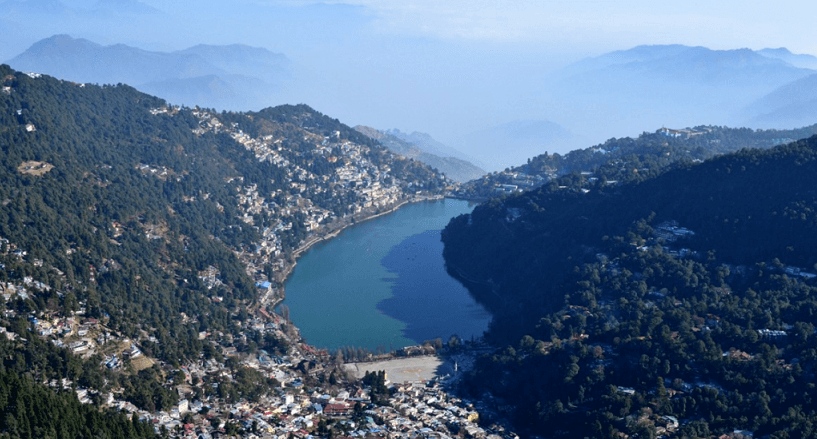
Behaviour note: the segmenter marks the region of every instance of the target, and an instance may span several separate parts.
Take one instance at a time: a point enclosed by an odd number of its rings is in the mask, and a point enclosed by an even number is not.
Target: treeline
[[[814,329],[817,290],[810,274],[817,273],[813,250],[817,236],[817,193],[809,181],[817,170],[817,137],[768,150],[750,149],[670,171],[649,180],[616,186],[597,184],[587,193],[572,189],[568,178],[534,191],[478,206],[471,215],[453,219],[443,234],[447,264],[495,314],[488,339],[506,349],[481,359],[464,387],[476,397],[497,396],[513,408],[507,415],[527,431],[558,437],[615,437],[620,432],[647,438],[666,433],[678,437],[700,437],[743,430],[774,437],[813,437],[816,418],[813,381],[817,339]]]

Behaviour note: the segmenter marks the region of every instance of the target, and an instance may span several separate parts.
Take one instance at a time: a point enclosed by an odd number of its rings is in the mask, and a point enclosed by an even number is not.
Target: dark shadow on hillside
[[[487,328],[491,318],[489,313],[475,301],[466,288],[446,272],[442,256],[442,244],[439,230],[431,230],[411,236],[393,248],[381,262],[383,266],[398,277],[385,280],[391,283],[393,296],[378,303],[377,308],[386,315],[406,323],[405,336],[419,343],[439,337],[446,341],[451,335],[456,334],[465,338],[480,337]]]

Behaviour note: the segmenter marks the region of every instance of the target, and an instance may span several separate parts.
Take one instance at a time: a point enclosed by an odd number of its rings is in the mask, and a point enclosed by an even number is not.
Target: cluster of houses
[[[252,438],[325,437],[329,432],[320,430],[321,425],[329,425],[349,437],[432,438],[467,437],[497,439],[501,437],[515,438],[500,427],[488,431],[478,425],[479,415],[469,404],[447,394],[437,382],[387,383],[393,392],[385,406],[371,405],[370,389],[355,381],[345,384],[317,384],[317,377],[326,373],[331,366],[325,353],[304,345],[297,345],[287,355],[277,355],[261,350],[254,354],[239,355],[233,350],[223,349],[225,355],[240,358],[241,365],[254,369],[279,382],[281,386],[254,402],[227,403],[211,394],[193,391],[195,387],[204,388],[221,379],[233,380],[232,371],[214,359],[183,365],[184,381],[172,384],[179,390],[181,401],[169,411],[152,413],[140,410],[131,404],[108,396],[106,400],[108,405],[136,415],[141,419],[154,425],[158,431],[168,430],[172,437],[204,439],[223,436],[230,424],[240,427],[238,436]],[[258,318],[244,323],[247,331],[260,331],[286,338],[278,323],[266,323]]]
[[[713,128],[707,127],[699,129],[672,129],[663,127],[656,132],[667,137],[678,138],[690,138],[706,134],[713,131]]]
[[[454,189],[451,193],[452,196],[463,199],[481,199],[493,196],[521,192],[539,187],[555,176],[555,172],[551,175],[540,175],[530,174],[516,170],[507,170],[491,174],[487,174],[478,179],[474,180]]]
[[[372,406],[368,388],[364,388],[356,381],[323,387],[317,378],[331,367],[326,353],[304,345],[296,345],[285,355],[276,355],[261,350],[254,354],[238,354],[234,348],[220,348],[224,358],[238,358],[241,365],[256,370],[280,383],[281,387],[253,402],[229,403],[204,389],[224,380],[233,380],[233,369],[225,365],[228,361],[202,360],[181,366],[184,381],[164,383],[178,392],[181,401],[169,410],[156,412],[145,411],[122,399],[117,390],[104,394],[92,389],[78,387],[66,380],[52,382],[51,386],[76,390],[78,399],[84,403],[100,402],[151,423],[157,431],[168,431],[172,437],[197,438],[223,437],[229,431],[242,437],[270,438],[326,436],[327,431],[317,431],[322,422],[349,437],[436,438],[460,437],[487,438],[514,437],[503,433],[503,429],[487,430],[477,424],[479,416],[473,407],[449,395],[436,383],[404,383],[392,385],[392,394],[385,406]],[[84,317],[84,309],[63,317],[57,311],[29,316],[30,328],[40,336],[85,358],[97,353],[103,353],[101,367],[118,370],[144,356],[137,344],[106,328],[103,321]],[[254,318],[242,323],[243,332],[256,331],[283,339],[290,339],[282,329],[280,318],[272,322]],[[35,294],[50,287],[31,279],[21,284],[3,283],[0,287],[7,301],[20,294]],[[198,274],[209,281],[217,279],[218,269],[209,267]],[[22,335],[4,331],[6,338],[18,338]],[[8,253],[13,246],[4,241],[3,249]],[[208,340],[212,334],[203,332],[199,338]]]
[[[228,403],[211,392],[197,391],[225,379],[233,380],[232,369],[214,359],[202,360],[180,366],[185,378],[180,382],[169,381],[164,384],[177,390],[180,402],[167,411],[147,412],[122,399],[117,391],[102,394],[96,390],[84,388],[66,380],[49,382],[52,387],[74,390],[82,403],[100,402],[109,407],[126,412],[152,424],[157,431],[168,431],[171,437],[205,439],[225,436],[228,430],[241,437],[261,438],[315,437],[328,434],[317,430],[322,421],[350,437],[435,438],[455,437],[461,431],[466,437],[483,438],[501,438],[477,425],[479,416],[475,410],[460,400],[450,396],[436,383],[406,383],[393,385],[393,394],[386,405],[377,407],[371,404],[368,390],[355,381],[345,384],[320,386],[316,377],[325,372],[327,353],[299,344],[286,355],[277,355],[261,350],[254,354],[238,354],[233,347],[220,349],[226,358],[235,357],[243,367],[249,367],[280,383],[281,387],[253,402]],[[65,317],[56,312],[29,316],[30,328],[40,336],[87,358],[94,353],[104,353],[100,366],[116,370],[144,355],[136,343],[118,336],[97,319],[83,317],[84,311]],[[254,318],[242,324],[245,331],[259,331],[286,338],[280,324]],[[7,301],[25,290],[34,295],[35,281],[30,280],[29,285],[3,283],[0,288]],[[10,339],[29,336],[8,332],[4,327],[2,333]],[[205,276],[216,276],[211,268],[203,271]],[[200,338],[208,338],[211,334],[203,333]],[[35,285],[41,290],[47,285]]]
[[[260,193],[256,184],[244,184],[243,176],[232,178],[225,183],[234,184],[243,222],[258,228],[262,238],[253,248],[237,250],[237,255],[259,286],[267,285],[261,292],[263,299],[282,296],[270,283],[269,272],[265,267],[272,267],[275,273],[286,274],[291,264],[286,258],[281,238],[282,234],[293,228],[293,223],[300,220],[308,236],[302,243],[315,242],[352,216],[360,217],[390,208],[408,200],[419,199],[417,194],[408,194],[401,184],[407,187],[412,186],[391,177],[389,164],[376,165],[366,158],[371,148],[341,139],[339,131],[325,137],[305,131],[299,134],[313,146],[309,151],[295,151],[283,146],[286,139],[280,135],[265,135],[254,137],[241,130],[236,123],[225,124],[218,120],[217,115],[197,108],[193,114],[200,122],[193,132],[200,135],[208,132],[229,134],[234,140],[253,152],[257,160],[274,164],[286,172],[286,183],[283,188],[269,194]],[[335,166],[332,175],[318,175],[298,165],[295,158],[324,159]],[[352,206],[329,206],[318,203],[316,199],[329,200],[355,199]],[[211,288],[220,282],[217,276],[210,273],[200,275]],[[166,169],[146,167],[142,171],[161,178]],[[159,108],[152,111],[156,116],[171,113],[169,108]]]
[[[530,175],[524,172],[507,170],[491,176],[493,183],[493,191],[497,194],[508,194],[516,192],[521,192],[541,186],[549,180],[550,177],[538,175]]]

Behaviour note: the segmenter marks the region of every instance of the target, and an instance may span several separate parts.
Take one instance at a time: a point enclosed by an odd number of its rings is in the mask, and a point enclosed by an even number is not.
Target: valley
[[[678,100],[677,121],[686,107],[708,107],[701,78],[732,82],[729,72],[741,71],[740,84],[718,85],[729,105],[704,114],[714,125],[674,125],[573,150],[589,131],[569,130],[541,118],[489,124],[462,139],[490,165],[484,165],[422,133],[348,126],[305,105],[283,105],[250,111],[220,111],[182,99],[174,104],[124,85],[98,85],[0,67],[0,178],[0,291],[3,295],[0,374],[18,390],[0,389],[7,406],[0,429],[12,437],[479,437],[608,437],[811,436],[813,411],[815,247],[815,125],[782,130],[795,108],[800,121],[809,121],[809,95],[812,59],[782,51],[718,50],[680,46],[642,46],[585,60],[559,72],[563,90],[578,89],[564,115],[581,108],[592,83],[610,95],[651,92],[617,87],[622,78],[642,77]],[[141,59],[184,60],[188,77],[157,79],[175,82],[242,68],[251,52],[260,60],[259,71],[284,69],[285,57],[245,46],[196,46],[171,54],[97,45],[60,35],[38,45],[80,45],[101,57],[122,50]],[[652,125],[662,114],[644,95],[637,112],[655,112],[649,119],[622,112],[604,123],[633,131],[617,116]],[[743,108],[742,117],[779,123],[774,129],[732,128],[715,124]],[[26,394],[74,408],[59,421],[40,414]],[[720,68],[681,69],[702,59],[719,59]]]

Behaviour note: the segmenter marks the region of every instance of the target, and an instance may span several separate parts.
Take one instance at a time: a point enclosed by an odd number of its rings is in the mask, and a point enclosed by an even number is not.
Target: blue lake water
[[[472,298],[466,288],[446,273],[444,265],[440,232],[452,217],[469,212],[474,208],[464,201],[447,199],[440,201],[410,204],[393,213],[350,227],[331,240],[316,245],[301,257],[286,284],[286,298],[284,302],[290,309],[290,317],[308,343],[317,347],[332,349],[346,346],[395,349],[439,337],[445,341],[454,333],[466,339],[481,336],[491,319],[487,311]]]

